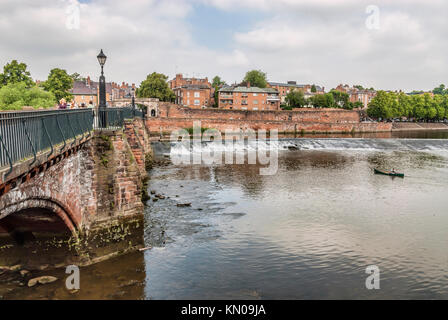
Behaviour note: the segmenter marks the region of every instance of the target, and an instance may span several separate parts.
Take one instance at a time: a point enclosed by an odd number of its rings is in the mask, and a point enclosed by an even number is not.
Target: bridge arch
[[[34,238],[34,233],[42,233],[63,234],[77,236],[78,227],[70,210],[54,199],[36,198],[28,198],[11,204],[0,210],[0,232],[7,233],[15,239],[19,244],[23,244],[25,238],[27,241],[30,236]]]

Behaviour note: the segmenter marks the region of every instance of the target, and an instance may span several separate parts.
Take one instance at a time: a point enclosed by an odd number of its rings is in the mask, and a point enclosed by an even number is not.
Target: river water
[[[167,144],[155,143],[154,148],[160,164],[152,170],[148,188],[167,197],[155,202],[150,200],[146,209],[145,243],[153,249],[128,255],[81,269],[81,290],[70,293],[64,287],[64,270],[50,272],[60,279],[55,283],[29,288],[18,279],[4,279],[0,284],[0,296],[6,299],[240,299],[448,299],[448,132],[425,133],[398,133],[390,139],[350,138],[331,139],[287,138],[279,142],[278,172],[273,176],[259,175],[260,165],[174,165],[167,160]],[[366,266],[376,265],[380,272],[380,290],[366,290]],[[375,167],[405,172],[405,179],[372,174]],[[177,207],[186,203],[191,203],[190,207]]]

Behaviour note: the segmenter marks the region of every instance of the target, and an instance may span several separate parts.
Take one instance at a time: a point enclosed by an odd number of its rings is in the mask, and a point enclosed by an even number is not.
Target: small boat
[[[375,168],[374,167],[374,172],[375,174],[379,174],[398,177],[404,178],[404,174],[402,173],[398,173],[394,171],[382,171]]]

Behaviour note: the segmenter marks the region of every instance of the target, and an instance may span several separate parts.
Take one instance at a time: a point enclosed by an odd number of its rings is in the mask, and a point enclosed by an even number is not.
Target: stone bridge
[[[136,249],[142,244],[143,212],[144,206],[142,200],[145,196],[146,168],[151,160],[151,150],[148,133],[142,118],[123,120],[122,128],[113,130],[101,129],[91,131],[89,135],[74,136],[75,139],[64,141],[64,146],[56,145],[49,150],[38,152],[34,157],[20,161],[11,167],[0,168],[0,265],[7,264],[17,252],[22,252],[24,256],[29,256],[31,251],[37,253],[43,250],[48,250],[48,246],[41,246],[43,240],[48,244],[55,239],[63,239],[69,244],[84,242],[82,261],[75,262],[89,264],[118,253]],[[67,254],[56,255],[54,263],[67,263]],[[34,245],[38,240],[41,245]],[[94,243],[96,250],[91,250]]]

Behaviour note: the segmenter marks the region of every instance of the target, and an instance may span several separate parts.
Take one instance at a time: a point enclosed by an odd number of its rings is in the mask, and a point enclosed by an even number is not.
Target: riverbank
[[[448,124],[442,123],[423,123],[403,122],[396,122],[392,124],[392,131],[409,131],[440,130],[448,130]]]

